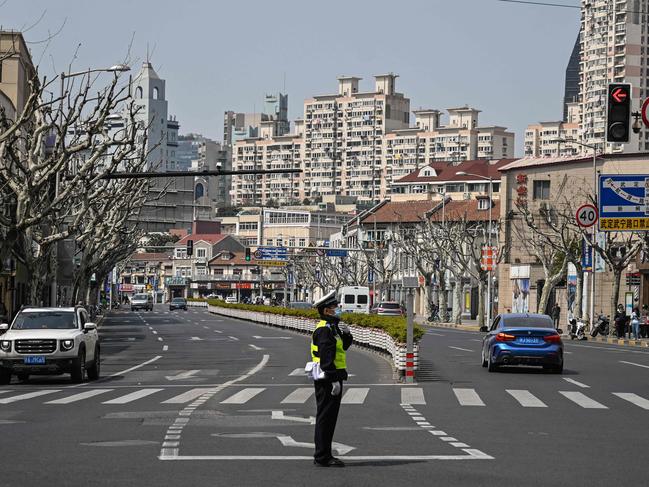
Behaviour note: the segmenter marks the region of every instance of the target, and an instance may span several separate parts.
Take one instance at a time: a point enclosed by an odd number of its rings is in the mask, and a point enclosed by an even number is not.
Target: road
[[[348,469],[321,469],[311,465],[314,405],[312,387],[300,371],[308,357],[309,336],[209,314],[203,309],[169,312],[159,305],[153,312],[116,311],[105,319],[100,330],[103,350],[102,379],[75,386],[65,376],[41,377],[0,387],[0,433],[2,440],[1,486],[48,485],[192,486],[303,485],[440,485],[451,486],[552,485],[645,485],[643,453],[649,445],[647,438],[649,351],[602,344],[566,342],[566,373],[558,376],[523,367],[490,374],[479,365],[481,334],[451,329],[429,328],[421,343],[422,367],[415,385],[394,382],[390,365],[381,355],[353,347],[347,357],[352,376],[347,384],[335,439],[340,456],[347,460]]]

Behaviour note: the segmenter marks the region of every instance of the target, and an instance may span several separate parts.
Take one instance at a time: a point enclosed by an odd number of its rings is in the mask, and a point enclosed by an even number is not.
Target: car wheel
[[[494,372],[498,370],[498,366],[492,361],[491,353],[489,353],[488,360],[487,358],[488,362],[487,367],[489,372]]]
[[[488,366],[488,362],[487,361],[485,358],[484,353],[484,347],[481,352],[481,363],[482,367],[486,367]]]
[[[87,370],[87,374],[89,379],[93,381],[99,379],[100,375],[100,348],[97,346],[95,350],[94,359],[92,364]]]
[[[30,374],[22,372],[24,373],[18,373],[17,375],[18,379],[22,382],[28,382],[29,378],[29,375]]]
[[[11,370],[7,369],[0,368],[0,385],[8,385],[11,381]]]
[[[72,361],[72,365],[71,376],[72,381],[76,383],[82,383],[85,377],[86,367],[86,358],[85,351],[81,350],[79,353],[78,357]]]

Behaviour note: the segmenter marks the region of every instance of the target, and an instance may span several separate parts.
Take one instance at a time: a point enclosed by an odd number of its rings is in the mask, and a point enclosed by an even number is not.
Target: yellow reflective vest
[[[336,344],[336,348],[334,360],[334,365],[337,370],[346,369],[346,352],[343,347],[343,342],[341,337],[337,333],[335,334]],[[311,351],[312,362],[320,362],[320,359],[318,351],[318,346],[313,343],[313,336],[312,334]],[[317,329],[327,326],[327,321],[321,320],[316,327],[314,334]]]

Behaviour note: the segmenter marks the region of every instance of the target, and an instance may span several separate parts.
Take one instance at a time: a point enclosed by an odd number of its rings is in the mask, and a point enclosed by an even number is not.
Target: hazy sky
[[[373,75],[392,71],[400,75],[396,88],[411,99],[411,108],[446,108],[468,104],[482,110],[480,125],[501,124],[516,132],[517,155],[521,155],[524,129],[529,122],[561,119],[565,69],[579,29],[579,10],[522,5],[491,0],[244,0],[175,0],[8,0],[0,4],[0,26],[4,29],[23,30],[36,23],[25,35],[36,63],[40,60],[42,73],[60,72],[70,64],[77,46],[81,44],[73,66],[77,69],[108,66],[123,61],[133,34],[133,69],[138,70],[148,48],[153,51],[152,61],[160,76],[166,79],[170,113],[178,116],[182,133],[197,132],[221,141],[224,110],[249,111],[260,108],[265,93],[287,89],[291,120],[302,115],[304,98],[337,91],[336,77],[343,74],[362,77],[360,90],[367,91],[373,88]],[[62,30],[49,44],[38,43],[65,23]],[[579,5],[579,0],[561,0],[566,4]]]

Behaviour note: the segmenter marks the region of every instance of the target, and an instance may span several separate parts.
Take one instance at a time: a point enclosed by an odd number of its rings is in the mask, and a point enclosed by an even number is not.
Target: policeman
[[[315,442],[314,465],[324,467],[344,467],[344,462],[332,456],[332,442],[342,395],[342,381],[347,380],[348,376],[346,369],[346,350],[351,346],[353,339],[348,326],[341,322],[337,315],[338,305],[334,290],[313,304],[320,314],[321,319],[312,335],[311,353],[313,362],[319,362],[321,371],[326,375],[323,379],[314,381],[317,406],[315,433]]]

